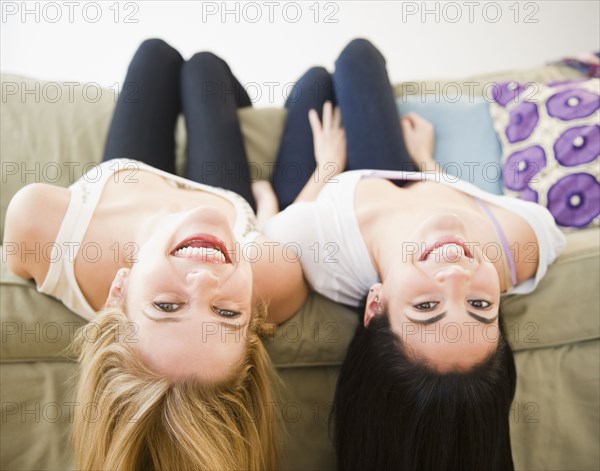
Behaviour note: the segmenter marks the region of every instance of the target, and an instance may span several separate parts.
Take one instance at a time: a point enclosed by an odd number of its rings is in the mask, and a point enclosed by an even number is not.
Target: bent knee
[[[225,63],[222,59],[213,53],[208,51],[204,51],[196,53],[186,62],[186,66],[199,67],[206,69],[210,68],[224,65]]]
[[[336,61],[336,69],[347,64],[363,64],[366,62],[371,62],[367,59],[374,57],[380,58],[385,61],[379,50],[368,40],[363,38],[358,38],[351,41],[343,50]]]
[[[162,62],[166,61],[173,62],[182,62],[183,60],[179,52],[162,39],[156,38],[151,38],[143,41],[138,48],[137,54],[151,55],[153,57]]]

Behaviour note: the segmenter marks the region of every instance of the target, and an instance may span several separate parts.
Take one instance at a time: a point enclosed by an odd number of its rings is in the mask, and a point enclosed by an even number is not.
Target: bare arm
[[[286,245],[276,242],[272,242],[263,237],[256,240],[262,248],[260,260],[253,265],[254,277],[254,291],[256,296],[269,300],[268,321],[276,323],[283,322],[295,314],[305,301],[309,290],[304,279],[299,258],[290,250],[286,250]],[[338,108],[334,109],[331,103],[326,102],[323,109],[323,123],[315,110],[310,110],[308,117],[313,134],[316,162],[316,169],[294,202],[314,200],[326,182],[344,170],[346,162],[346,143],[344,130],[341,126],[341,114]],[[278,213],[277,199],[269,182],[256,182],[253,186],[253,191],[257,204],[257,217],[260,227],[270,217]]]
[[[256,202],[257,208],[256,215],[259,228],[262,228],[265,222],[271,217],[275,215],[279,212],[279,206],[278,201],[272,186],[267,180],[259,180],[252,183],[252,192]]]
[[[303,277],[301,265],[298,257],[282,243],[270,241],[261,235],[256,241],[261,248],[258,262],[253,264],[254,286],[254,294],[259,298],[265,299],[269,302],[268,313],[268,321],[276,323],[284,322],[296,313],[303,304],[308,294],[308,288]]]
[[[19,190],[10,201],[6,214],[3,250],[8,266],[13,273],[20,277],[28,279],[34,278],[38,286],[43,282],[48,271],[50,262],[49,257],[51,253],[48,247],[54,243],[69,202],[70,195],[67,189],[41,183],[35,183],[26,186]]]

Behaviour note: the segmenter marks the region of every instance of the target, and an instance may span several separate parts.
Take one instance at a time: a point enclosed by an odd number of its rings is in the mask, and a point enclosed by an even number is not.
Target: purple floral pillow
[[[545,205],[553,215],[557,224],[565,228],[577,229],[600,224],[600,79],[580,79],[547,84],[506,82],[498,84],[493,88],[493,101],[490,111],[502,145],[503,189],[505,194]]]

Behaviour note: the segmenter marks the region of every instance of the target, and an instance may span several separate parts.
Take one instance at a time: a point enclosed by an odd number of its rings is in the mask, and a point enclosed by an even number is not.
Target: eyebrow
[[[471,316],[474,319],[485,324],[490,324],[494,322],[498,317],[498,312],[494,317],[490,318],[489,319],[478,315],[475,313],[467,310],[467,314]]]
[[[432,317],[428,319],[422,320],[415,319],[407,315],[406,317],[411,321],[415,323],[425,325],[429,325],[439,321],[447,315],[447,310],[437,315]],[[498,314],[491,318],[486,318],[478,315],[473,312],[467,310],[467,314],[471,316],[474,319],[482,323],[486,324],[490,324],[494,322],[497,318]]]

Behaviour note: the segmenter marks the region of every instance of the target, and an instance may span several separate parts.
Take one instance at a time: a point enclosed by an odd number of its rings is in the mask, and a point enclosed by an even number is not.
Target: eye
[[[224,309],[222,309],[217,307],[213,307],[213,311],[218,315],[229,319],[233,319],[238,317],[242,315],[241,314],[240,312]]]
[[[423,311],[431,311],[435,309],[439,304],[439,302],[435,302],[429,301],[430,302],[425,302],[417,304],[413,306],[416,310]]]
[[[469,300],[468,303],[472,306],[478,309],[489,309],[492,305],[493,304],[489,302],[484,300]]]
[[[163,312],[168,312],[170,313],[175,312],[181,308],[181,304],[176,303],[162,302],[154,302],[153,305],[154,307]]]

